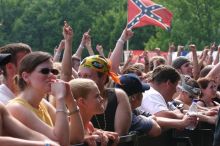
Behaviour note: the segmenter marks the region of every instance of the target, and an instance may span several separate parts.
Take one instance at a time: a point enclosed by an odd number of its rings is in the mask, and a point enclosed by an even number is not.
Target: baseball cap
[[[127,94],[129,96],[130,96],[137,93],[141,92],[141,93],[145,91],[150,89],[150,88],[149,84],[145,83],[142,83],[138,77],[134,74],[125,74],[120,77],[120,83],[122,84],[116,84],[115,86],[116,88],[120,88],[124,90]]]
[[[6,54],[2,53],[1,55],[0,53],[0,66],[2,66],[6,64],[10,61],[11,57],[11,54]]]
[[[185,57],[181,56],[177,57],[177,58],[173,60],[172,64],[172,68],[173,66],[176,70],[177,69],[181,68],[182,65],[188,62],[190,62],[190,60]]]

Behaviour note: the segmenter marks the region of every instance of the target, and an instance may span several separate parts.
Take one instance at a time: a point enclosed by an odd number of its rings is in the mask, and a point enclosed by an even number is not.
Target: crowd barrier
[[[214,129],[214,125],[203,126],[201,123],[195,130],[184,130],[180,131],[178,130],[172,129],[162,132],[161,136],[155,137],[150,137],[146,135],[141,135],[137,133],[134,132],[128,135],[120,137],[120,141],[118,145],[119,146],[212,146],[213,141]],[[84,144],[71,145],[74,146],[87,146],[87,144],[82,143]],[[97,146],[101,145],[97,142]],[[108,145],[109,146],[111,145],[111,141]]]

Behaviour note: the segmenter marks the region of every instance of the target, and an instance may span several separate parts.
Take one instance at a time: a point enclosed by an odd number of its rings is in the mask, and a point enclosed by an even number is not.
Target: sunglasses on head
[[[49,75],[47,74],[51,73],[55,75],[58,75],[59,73],[60,72],[56,69],[44,68],[43,67],[40,71],[40,73],[44,74],[45,75]]]

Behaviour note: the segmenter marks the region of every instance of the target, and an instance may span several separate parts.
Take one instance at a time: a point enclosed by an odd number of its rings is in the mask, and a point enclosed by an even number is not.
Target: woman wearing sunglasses
[[[75,101],[72,96],[69,85],[61,81],[56,79],[56,75],[59,73],[57,69],[53,69],[53,64],[51,55],[45,52],[32,52],[23,58],[20,64],[19,69],[17,80],[18,85],[20,90],[19,96],[12,100],[10,102],[7,107],[11,114],[25,125],[30,128],[36,131],[45,135],[51,139],[58,142],[63,146],[67,146],[70,142],[75,143],[82,142],[83,138],[83,128],[78,108]],[[56,109],[43,98],[50,93],[55,97],[56,101]],[[68,113],[66,108],[66,104],[71,114],[68,121]]]

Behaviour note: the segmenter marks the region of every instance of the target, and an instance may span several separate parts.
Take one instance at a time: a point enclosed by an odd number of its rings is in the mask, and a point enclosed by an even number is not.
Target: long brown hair
[[[22,92],[22,90],[24,90],[27,85],[26,81],[22,78],[22,73],[25,72],[29,73],[33,72],[38,65],[52,58],[52,57],[49,53],[40,51],[36,51],[38,52],[33,52],[25,56],[22,60],[19,67],[18,75],[15,79],[15,81]]]

